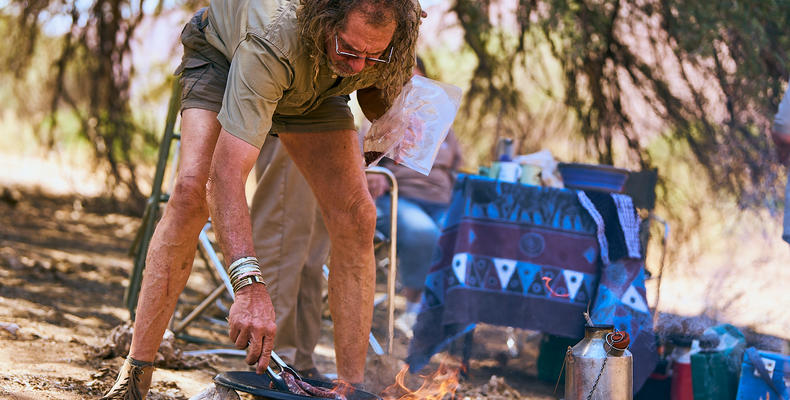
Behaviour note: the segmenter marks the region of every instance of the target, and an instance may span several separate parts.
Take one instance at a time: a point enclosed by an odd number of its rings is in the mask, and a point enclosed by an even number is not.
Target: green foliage
[[[11,0],[9,5],[0,14],[0,31],[8,40],[4,41],[0,60],[4,73],[0,79],[13,80],[12,91],[0,93],[5,98],[13,99],[15,104],[6,104],[38,126],[37,132],[40,142],[51,149],[62,148],[64,143],[73,141],[73,132],[77,133],[90,148],[97,164],[108,171],[108,187],[123,188],[112,193],[125,192],[129,200],[142,204],[144,196],[136,183],[140,156],[157,141],[150,127],[143,126],[133,117],[130,105],[130,83],[134,73],[131,61],[131,41],[144,15],[141,1],[123,0],[97,0],[92,2],[26,1]],[[54,16],[67,19],[61,21],[66,32],[60,37],[51,37],[42,33],[42,25],[52,20]],[[155,8],[161,11],[161,3]]]
[[[735,230],[738,223],[780,219],[784,169],[777,161],[768,133],[790,71],[790,0],[763,0],[709,2],[668,0],[521,0],[517,2],[454,0],[451,10],[458,18],[467,47],[457,54],[473,54],[474,60],[451,54],[435,57],[445,62],[438,70],[468,68],[470,82],[455,128],[468,150],[469,165],[488,164],[495,141],[502,136],[517,139],[520,154],[547,148],[560,160],[611,164],[636,170],[658,168],[659,177],[657,213],[668,220],[671,227],[669,265],[720,248],[724,235]],[[509,5],[516,8],[516,25],[494,21],[495,12]]]
[[[497,136],[508,130],[501,128],[523,126],[518,119],[525,113],[536,114],[535,105],[528,105],[535,93],[525,93],[515,78],[518,70],[553,70],[555,64],[560,72],[560,92],[547,88],[546,106],[554,94],[575,116],[576,129],[586,145],[588,157],[598,162],[640,169],[655,166],[647,147],[655,135],[668,135],[674,140],[684,143],[699,171],[705,173],[721,194],[737,198],[742,207],[761,207],[766,197],[776,198],[778,166],[766,133],[783,91],[790,61],[790,0],[732,2],[714,2],[655,0],[545,0],[519,0],[516,11],[518,24],[516,29],[498,29],[491,21],[491,1],[456,0],[452,8],[464,31],[464,39],[478,60],[465,101],[467,114],[477,111],[481,126],[492,117],[498,121]],[[644,128],[644,119],[657,121],[649,132]],[[550,50],[550,57],[539,56],[546,45]]]
[[[579,151],[580,140],[573,127],[575,117],[557,97],[557,93],[562,93],[562,78],[559,64],[552,59],[548,44],[541,38],[527,38],[532,52],[519,54],[513,67],[511,84],[500,77],[485,83],[497,86],[511,85],[511,91],[519,94],[518,103],[515,107],[505,107],[501,99],[481,88],[479,83],[473,88],[477,79],[473,79],[479,68],[476,55],[468,45],[457,49],[433,47],[420,54],[426,61],[429,74],[433,78],[459,86],[467,94],[454,124],[454,128],[461,138],[464,146],[465,164],[471,168],[478,165],[485,165],[491,161],[497,139],[501,137],[516,138],[522,154],[549,147],[555,155],[568,156],[581,156],[585,153]],[[493,27],[492,32],[499,37],[490,46],[504,46],[511,49],[518,45],[518,36],[499,27]]]
[[[547,147],[569,159],[607,163],[637,169],[659,166],[650,144],[660,141],[677,144],[696,166],[691,171],[705,174],[715,190],[739,201],[742,207],[756,207],[775,202],[780,172],[766,134],[787,78],[790,59],[790,0],[765,0],[704,2],[688,0],[520,0],[515,4],[516,26],[502,25],[492,19],[492,9],[505,3],[493,1],[455,0],[451,8],[463,30],[465,48],[458,52],[436,49],[428,58],[430,70],[442,72],[440,79],[461,83],[467,95],[456,127],[469,143],[469,166],[488,161],[497,138],[507,136],[518,139],[523,153]],[[90,146],[97,160],[110,171],[111,185],[123,185],[134,199],[143,197],[135,182],[139,161],[152,155],[157,128],[144,113],[133,113],[128,86],[133,75],[130,41],[144,15],[140,0],[99,0],[80,2],[10,0],[0,13],[0,81],[0,100],[38,123],[40,142],[52,146],[72,129],[57,123],[68,111],[78,123],[76,130]],[[70,26],[61,38],[42,34],[42,23],[55,15],[70,17]],[[206,2],[190,1],[179,6],[194,9]],[[163,2],[157,1],[154,13],[162,12]]]

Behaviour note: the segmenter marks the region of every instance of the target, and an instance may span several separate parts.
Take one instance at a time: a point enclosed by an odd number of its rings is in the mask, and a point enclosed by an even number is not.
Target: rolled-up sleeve
[[[275,48],[256,36],[248,36],[237,48],[232,59],[222,107],[217,118],[224,129],[233,135],[258,148],[262,146],[272,124],[272,117],[280,100],[292,81],[292,71],[286,58]]]
[[[790,84],[784,95],[774,119],[773,129],[776,134],[787,137],[790,137]]]

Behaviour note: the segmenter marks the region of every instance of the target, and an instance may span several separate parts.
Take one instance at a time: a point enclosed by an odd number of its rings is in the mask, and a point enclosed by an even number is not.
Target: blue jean
[[[785,193],[785,204],[783,222],[783,238],[786,242],[790,243],[790,171],[788,171],[788,180],[786,184]]]
[[[441,224],[448,206],[447,204],[433,203],[418,199],[403,197],[399,197],[397,223],[397,233],[398,275],[403,286],[412,289],[423,290],[427,273],[431,265],[433,255],[440,234]],[[388,193],[377,199],[377,229],[388,236],[390,231],[390,208],[391,198]]]

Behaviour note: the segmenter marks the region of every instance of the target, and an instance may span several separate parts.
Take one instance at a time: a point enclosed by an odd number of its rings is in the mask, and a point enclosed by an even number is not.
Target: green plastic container
[[[735,400],[737,394],[741,363],[745,347],[745,337],[735,326],[724,324],[709,328],[705,331],[700,342],[700,352],[691,355],[691,362],[693,393],[694,400]]]

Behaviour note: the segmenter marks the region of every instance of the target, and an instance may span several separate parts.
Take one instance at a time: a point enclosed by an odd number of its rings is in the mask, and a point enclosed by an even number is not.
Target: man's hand
[[[274,308],[265,286],[259,283],[255,283],[242,288],[238,291],[229,313],[229,334],[230,338],[238,349],[247,349],[247,355],[245,360],[249,366],[257,363],[256,373],[263,374],[269,364],[269,358],[272,350],[276,328]]]
[[[371,195],[374,200],[390,190],[390,186],[388,180],[384,175],[376,174],[367,174],[367,183],[369,191]]]

